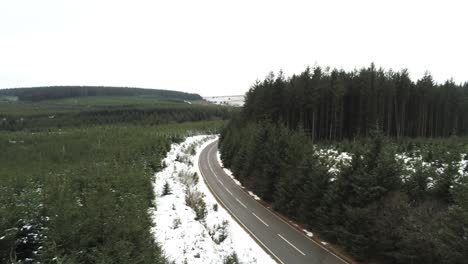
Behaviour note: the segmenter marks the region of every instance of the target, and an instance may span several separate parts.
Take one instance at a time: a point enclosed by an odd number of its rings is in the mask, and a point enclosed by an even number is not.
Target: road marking
[[[231,191],[228,191],[230,190],[226,188],[226,191],[231,195],[233,195]]]
[[[265,210],[275,218],[288,225],[295,231],[299,234],[306,238],[310,241],[317,246],[335,257],[344,263],[348,264],[349,262],[314,240],[306,236],[301,232],[288,223],[280,217],[273,213],[271,209],[259,203]],[[245,226],[229,208],[225,204],[224,206],[230,213],[245,229],[249,231],[250,235],[252,235],[264,248],[268,250],[271,255],[275,257],[277,261],[284,264],[267,246],[254,235],[252,231]],[[208,157],[213,150],[215,150],[216,144],[212,144],[210,148],[206,147],[203,151],[206,151],[206,158],[208,165],[207,169],[213,173],[217,177],[216,173],[215,173],[213,168],[211,167],[211,163]],[[200,168],[202,168],[201,162],[202,156],[200,154],[199,163]],[[216,195],[211,187],[207,184],[210,188],[212,193]],[[230,191],[226,189],[231,195],[233,195]],[[221,167],[218,160],[217,164]],[[258,202],[253,199],[257,204]],[[238,186],[241,190],[243,189]],[[219,197],[218,198],[220,201]]]
[[[290,242],[284,238],[284,237],[279,234],[277,235],[284,240],[286,242],[300,253],[305,256],[306,254],[304,253],[296,247]]]
[[[247,208],[247,206],[241,202],[238,198],[235,198],[237,201],[238,202],[245,208]]]
[[[252,212],[253,215],[260,221],[265,225],[268,227],[270,226],[259,217],[254,213]]]
[[[303,233],[299,231],[290,224],[280,217],[274,213],[272,209],[263,205],[259,203],[267,212],[277,219],[281,221],[292,228],[295,231],[302,236],[306,238],[314,244],[324,250],[338,259],[344,263],[350,263],[327,248],[314,240],[308,237]],[[207,158],[209,165],[209,169],[216,175],[211,167],[211,165],[209,159]],[[246,188],[245,187],[236,185],[237,186],[241,189],[241,190]],[[213,144],[213,146],[211,150],[215,148]],[[251,199],[253,200],[258,203],[255,199]],[[218,161],[219,166],[221,166],[219,163]],[[207,156],[209,153],[208,151]],[[231,178],[233,177],[228,177]]]
[[[223,181],[222,183],[220,180],[219,180],[218,180],[220,184],[224,187]]]
[[[233,217],[245,230],[247,230],[249,235],[251,236],[265,249],[281,264],[285,264],[279,257],[274,254],[272,250],[267,247],[242,221],[228,208],[208,183],[207,184],[207,185],[211,192],[215,197],[221,204]],[[214,175],[214,172],[210,164],[209,159],[207,159],[208,161],[209,169]],[[203,173],[201,169],[199,169],[199,171],[202,176],[206,181],[206,178]],[[201,168],[200,166],[201,162],[201,158],[200,157],[198,164],[199,162],[199,168]]]

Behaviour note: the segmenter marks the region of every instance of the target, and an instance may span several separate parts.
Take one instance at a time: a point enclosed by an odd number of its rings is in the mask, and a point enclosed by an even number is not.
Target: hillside
[[[0,98],[3,96],[5,100],[15,100],[15,98],[21,101],[39,101],[91,96],[154,96],[167,99],[173,99],[193,101],[194,100],[202,100],[201,96],[197,94],[187,93],[178,91],[154,89],[133,88],[125,87],[115,87],[93,86],[52,86],[48,87],[15,88],[0,90]]]
[[[187,135],[216,133],[230,115],[229,107],[206,105],[185,99],[196,98],[183,93],[168,91],[158,91],[145,94],[140,89],[114,88],[83,89],[89,96],[77,96],[75,88],[69,88],[70,94],[61,94],[65,88],[32,88],[1,91],[4,96],[0,102],[0,193],[0,263],[137,263],[166,264],[164,246],[156,243],[154,237],[160,235],[152,232],[154,225],[148,211],[155,208],[154,174],[166,166],[160,162],[173,143],[181,142]],[[25,93],[22,99],[16,96]],[[77,97],[57,98],[72,95]]]
[[[154,95],[117,95],[98,95],[45,100],[41,101],[30,101],[14,100],[12,96],[4,97],[4,100],[0,100],[0,130],[22,130],[26,129],[39,130],[52,127],[57,128],[84,126],[96,124],[109,124],[126,123],[152,125],[156,125],[171,122],[179,122],[209,120],[224,120],[229,118],[234,109],[224,106],[219,106],[200,101],[189,101],[180,99],[166,98]]]

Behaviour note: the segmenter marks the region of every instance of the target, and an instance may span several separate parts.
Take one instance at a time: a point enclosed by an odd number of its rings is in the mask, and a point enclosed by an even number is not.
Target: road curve
[[[288,224],[251,197],[226,174],[220,165],[217,159],[217,148],[218,141],[215,141],[202,150],[199,160],[199,165],[200,171],[211,191],[219,201],[227,210],[250,234],[278,263],[290,264],[313,264],[317,263],[336,264],[348,263],[340,257],[329,251]]]

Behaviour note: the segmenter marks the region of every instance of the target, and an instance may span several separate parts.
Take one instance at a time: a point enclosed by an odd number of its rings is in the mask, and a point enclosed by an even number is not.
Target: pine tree
[[[162,196],[165,196],[171,194],[171,191],[169,183],[166,181],[163,187]]]

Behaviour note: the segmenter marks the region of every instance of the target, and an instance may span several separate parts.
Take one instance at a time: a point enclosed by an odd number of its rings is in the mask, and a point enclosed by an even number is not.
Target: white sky
[[[154,1],[98,1],[78,0],[74,1],[0,0],[0,88],[51,85],[99,85],[140,87],[178,90],[208,95],[226,95],[243,94],[257,78],[262,79],[271,71],[283,70],[287,75],[303,71],[307,65],[329,66],[351,70],[356,67],[369,66],[372,61],[378,66],[395,69],[408,68],[413,78],[419,78],[428,69],[437,81],[442,82],[452,77],[457,82],[468,81],[468,1],[399,1],[348,1],[254,1],[200,1]]]

